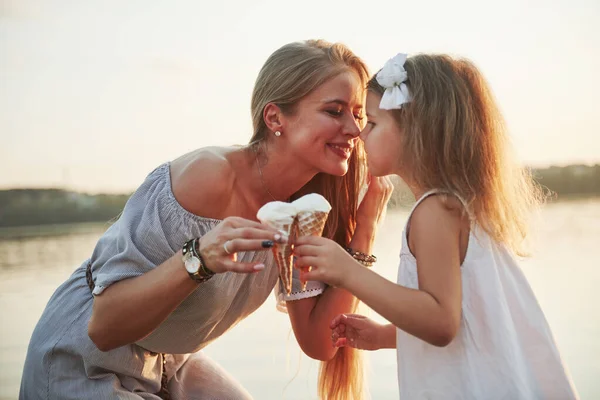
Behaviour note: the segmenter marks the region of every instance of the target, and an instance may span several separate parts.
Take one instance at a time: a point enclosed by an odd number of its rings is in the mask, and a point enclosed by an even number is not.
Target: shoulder
[[[456,224],[460,225],[463,220],[465,212],[463,205],[455,196],[440,193],[440,194],[431,195],[422,201],[415,209],[411,217],[411,225],[416,224],[436,224],[440,223],[447,224]]]
[[[448,240],[453,240],[458,239],[465,228],[468,229],[469,221],[464,208],[460,200],[454,196],[445,194],[436,194],[428,197],[417,206],[410,218],[410,247],[413,248],[414,244],[425,242],[435,245],[436,242]]]
[[[236,178],[234,170],[227,156],[232,149],[220,147],[206,147],[181,157],[171,163],[171,171],[172,189],[175,197],[183,208],[197,215],[212,218],[222,219],[224,212],[229,204],[228,200],[234,186]]]

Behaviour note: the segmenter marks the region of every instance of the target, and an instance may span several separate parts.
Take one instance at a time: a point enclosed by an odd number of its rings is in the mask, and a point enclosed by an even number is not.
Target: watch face
[[[185,262],[185,267],[188,272],[192,274],[198,272],[200,265],[200,261],[198,258],[194,257],[189,257]]]

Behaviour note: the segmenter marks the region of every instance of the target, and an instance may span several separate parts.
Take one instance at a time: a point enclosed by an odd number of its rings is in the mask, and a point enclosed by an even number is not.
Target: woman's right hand
[[[207,268],[216,273],[230,272],[243,273],[250,273],[260,271],[266,267],[261,263],[245,263],[237,262],[237,252],[267,250],[277,243],[284,243],[286,239],[275,229],[264,224],[238,217],[228,217],[207,233],[200,239],[199,250]]]
[[[332,342],[335,347],[351,347],[364,350],[377,350],[389,346],[385,344],[387,325],[380,324],[362,315],[356,314],[342,314],[335,317],[330,326],[332,330]]]
[[[124,345],[139,341],[155,330],[182,301],[199,286],[190,278],[182,265],[181,250],[174,255],[152,270],[137,277],[129,279],[124,279],[109,286],[101,295],[95,296],[93,310],[88,327],[88,335],[100,351],[108,351]],[[207,267],[216,273],[229,271],[247,273],[258,271],[265,267],[255,263],[237,263],[235,253],[241,251],[264,250],[274,245],[275,240],[281,242],[281,236],[273,229],[256,222],[237,217],[228,217],[200,239],[200,252]],[[225,242],[229,255],[224,249]]]

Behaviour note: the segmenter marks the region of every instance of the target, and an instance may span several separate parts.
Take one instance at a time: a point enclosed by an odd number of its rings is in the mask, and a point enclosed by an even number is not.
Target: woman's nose
[[[352,137],[357,137],[359,136],[361,132],[360,121],[357,121],[352,115],[352,117],[348,119],[345,125],[344,130],[344,134],[354,136]]]

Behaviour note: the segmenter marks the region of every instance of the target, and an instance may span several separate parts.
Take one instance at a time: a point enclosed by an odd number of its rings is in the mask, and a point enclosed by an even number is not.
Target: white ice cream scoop
[[[291,203],[287,203],[275,201],[266,204],[257,212],[257,218],[263,223],[275,228],[289,240],[283,244],[276,244],[272,249],[273,254],[279,270],[281,281],[287,293],[291,294],[292,284],[293,262],[293,248],[296,235],[321,235],[331,206],[323,196],[312,193],[304,196]],[[302,283],[302,289],[305,290],[305,283]]]

